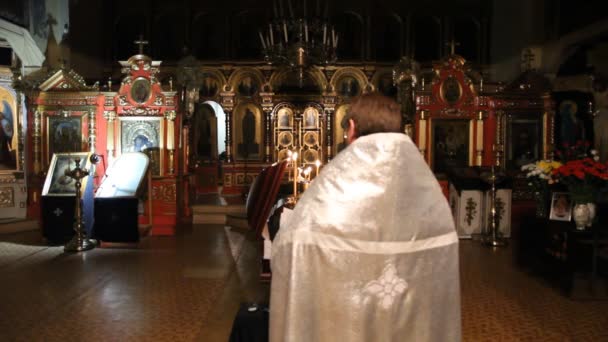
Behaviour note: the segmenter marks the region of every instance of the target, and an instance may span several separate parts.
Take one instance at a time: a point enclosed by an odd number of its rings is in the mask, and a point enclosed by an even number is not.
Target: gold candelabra
[[[84,226],[84,222],[82,213],[81,194],[81,180],[89,175],[89,171],[80,167],[81,160],[77,157],[74,161],[76,166],[73,170],[65,169],[65,175],[75,180],[76,194],[75,210],[74,225],[75,235],[64,247],[64,252],[79,252],[89,250],[95,248],[95,242],[87,238]]]

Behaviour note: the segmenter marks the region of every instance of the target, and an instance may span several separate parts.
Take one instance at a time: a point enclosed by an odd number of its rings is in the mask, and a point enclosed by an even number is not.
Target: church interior
[[[450,206],[459,240],[463,341],[608,341],[608,173],[608,21],[604,1],[528,0],[405,0],[274,0],[218,2],[185,0],[5,0],[0,3],[0,186],[0,341],[243,341],[267,327],[270,284],[269,256],[279,207],[293,205],[314,179],[348,144],[342,123],[355,97],[376,91],[399,102],[404,129],[434,174]],[[245,307],[260,315],[257,326],[236,326],[235,318]],[[585,162],[593,171],[572,169]]]

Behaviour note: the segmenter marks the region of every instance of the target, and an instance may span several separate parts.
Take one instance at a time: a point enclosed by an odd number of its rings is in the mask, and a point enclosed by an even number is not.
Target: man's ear
[[[352,118],[348,120],[347,137],[347,143],[350,144],[357,138],[356,131],[356,125],[353,119]]]

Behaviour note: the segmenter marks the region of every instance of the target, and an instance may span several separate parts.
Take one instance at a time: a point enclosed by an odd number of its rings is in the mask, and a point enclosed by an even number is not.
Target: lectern
[[[66,176],[65,171],[72,170],[76,167],[74,160],[79,157],[82,162],[80,166],[85,169],[90,169],[89,152],[77,152],[73,153],[54,153],[51,161],[42,192],[41,203],[41,223],[43,235],[50,243],[64,243],[74,236],[75,202],[76,191],[74,179]],[[91,235],[93,220],[93,183],[91,180],[92,174],[82,179],[81,191],[82,211],[87,238]]]
[[[143,181],[147,173],[149,165],[149,159],[145,153],[136,152],[134,153],[126,153],[117,158],[107,171],[106,175],[96,193],[94,201],[95,205],[95,223],[93,229],[95,238],[103,242],[135,243],[139,241],[138,217],[139,211],[139,197],[145,187]]]

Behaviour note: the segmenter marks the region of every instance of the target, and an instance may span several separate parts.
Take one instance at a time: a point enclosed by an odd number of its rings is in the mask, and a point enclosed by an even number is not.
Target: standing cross
[[[140,35],[139,40],[134,41],[134,44],[138,45],[139,50],[139,54],[143,54],[143,46],[148,44],[149,43],[147,40],[143,40],[143,35]]]
[[[454,55],[455,53],[455,47],[460,45],[460,43],[455,41],[452,37],[452,39],[451,42],[447,43],[446,42],[446,46],[450,46],[451,55]]]
[[[535,59],[535,54],[531,51],[532,50],[528,48],[526,49],[525,49],[523,54],[522,57],[525,69],[526,70],[528,70],[532,69],[532,63]]]

